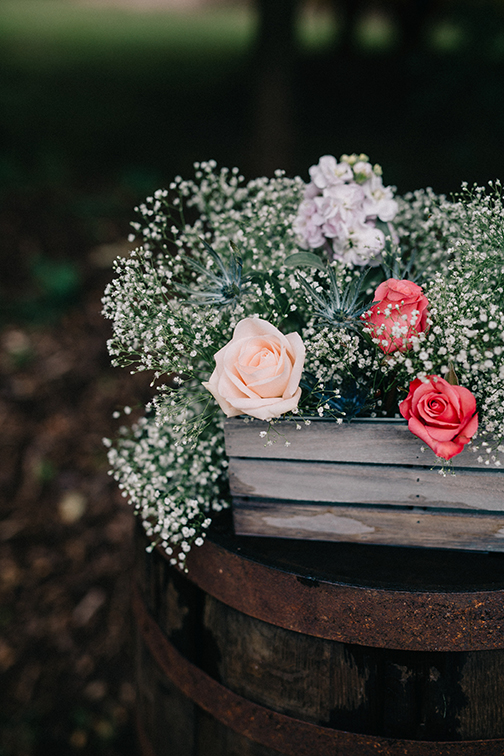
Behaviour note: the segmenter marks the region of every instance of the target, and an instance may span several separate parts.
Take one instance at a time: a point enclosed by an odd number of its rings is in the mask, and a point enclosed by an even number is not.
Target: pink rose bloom
[[[400,413],[408,422],[409,430],[427,444],[437,456],[447,460],[460,453],[478,429],[478,416],[476,412],[476,400],[472,393],[466,388],[456,385],[452,385],[439,376],[427,376],[428,380],[425,384],[418,378],[410,383],[408,396],[399,406]]]
[[[232,340],[215,354],[216,367],[208,382],[204,382],[203,386],[208,389],[228,417],[245,414],[264,420],[270,420],[296,408],[301,395],[299,384],[304,363],[305,347],[298,333],[283,334],[267,321],[256,318],[247,318],[240,321],[235,328]]]
[[[412,347],[411,337],[427,330],[428,301],[420,286],[408,280],[398,280],[390,278],[379,285],[374,294],[375,303],[362,317],[369,325],[370,332],[374,338],[379,339],[379,346],[382,351],[387,354],[397,351],[404,352]]]

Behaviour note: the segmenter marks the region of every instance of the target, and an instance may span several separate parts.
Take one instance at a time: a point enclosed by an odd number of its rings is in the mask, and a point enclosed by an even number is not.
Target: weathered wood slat
[[[501,516],[489,514],[469,514],[464,512],[435,510],[425,511],[396,508],[359,507],[240,499],[234,499],[234,518],[235,532],[239,535],[250,534],[311,540],[339,541],[439,548],[461,549],[504,552],[504,521]]]
[[[232,496],[240,495],[301,501],[350,503],[361,504],[464,508],[492,511],[504,511],[504,471],[460,470],[454,475],[441,476],[437,470],[388,465],[344,464],[328,462],[231,458],[229,465],[229,477]]]
[[[405,420],[357,420],[339,425],[334,421],[315,419],[307,426],[301,421],[283,421],[272,424],[268,431],[268,423],[255,420],[246,421],[242,418],[229,418],[225,424],[226,449],[229,457],[248,457],[272,459],[298,459],[324,461],[384,464],[394,463],[407,465],[436,466],[436,458],[429,448],[422,453],[422,442],[409,431]],[[493,469],[477,460],[478,456],[467,448],[452,461],[455,468]],[[267,436],[261,438],[260,433],[267,430]],[[296,425],[302,426],[297,431]]]
[[[236,532],[242,535],[261,535],[294,538],[492,551],[504,551],[504,469],[478,461],[478,455],[466,449],[453,460],[453,471],[440,475],[440,468],[430,449],[422,454],[420,440],[410,432],[405,421],[365,420],[339,425],[333,421],[312,420],[308,426],[294,420],[275,422],[269,430],[267,423],[234,418],[225,421],[226,448],[229,458],[229,478]]]

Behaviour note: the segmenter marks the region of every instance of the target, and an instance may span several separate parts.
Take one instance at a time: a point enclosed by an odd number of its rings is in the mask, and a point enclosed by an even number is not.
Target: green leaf
[[[375,224],[376,228],[377,228],[383,232],[385,236],[391,236],[391,232],[390,227],[388,222],[383,221],[378,218],[376,218]]]
[[[326,262],[316,255],[309,252],[298,252],[300,253],[295,253],[287,257],[284,262],[287,267],[292,268],[305,266],[318,268],[325,271],[328,267]]]

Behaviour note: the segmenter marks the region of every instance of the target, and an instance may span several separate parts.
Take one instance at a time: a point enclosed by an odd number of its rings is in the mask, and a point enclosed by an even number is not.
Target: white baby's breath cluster
[[[198,546],[202,544],[206,530],[211,522],[211,513],[220,511],[228,505],[225,496],[226,485],[225,476],[227,464],[223,442],[222,421],[204,430],[200,435],[197,448],[184,442],[183,434],[172,425],[167,428],[157,422],[152,414],[143,417],[131,428],[124,426],[120,427],[118,443],[113,447],[108,439],[110,470],[124,495],[133,506],[153,544],[160,544],[167,552],[172,563],[184,569],[186,557],[193,543]],[[198,412],[197,407],[187,413]]]
[[[215,160],[195,164],[195,179],[185,181],[178,175],[167,190],[159,190],[137,209],[142,219],[131,224],[136,233],[131,239],[139,239],[145,249],[158,250],[172,244],[181,250],[196,252],[201,246],[201,238],[206,239],[219,254],[229,255],[230,241],[239,246],[241,255],[252,260],[252,268],[262,270],[282,264],[287,252],[297,245],[292,225],[305,187],[301,178],[289,178],[279,169],[273,178],[258,178],[247,182],[237,169],[217,168]]]
[[[429,331],[418,335],[411,352],[395,355],[399,376],[403,370],[411,377],[434,373],[446,377],[452,365],[460,384],[470,389],[476,398],[480,420],[477,443],[470,445],[474,452],[483,452],[485,464],[500,464],[497,453],[504,451],[504,209],[500,184],[498,180],[486,190],[480,186],[470,189],[465,185],[456,202],[450,203],[444,198],[431,208],[431,215],[426,224],[423,245],[418,244],[423,257],[431,250],[441,264],[425,286],[432,326]],[[445,227],[446,248],[442,249],[440,238],[431,230]]]
[[[315,308],[306,312],[306,302],[300,304],[305,316],[305,324],[303,330],[303,340],[307,347],[307,352],[305,364],[305,371],[314,376],[318,385],[325,385],[332,380],[340,383],[346,375],[376,374],[380,369],[381,358],[372,346],[363,346],[362,341],[357,334],[350,329],[344,328],[335,328],[334,323],[322,324]],[[324,277],[312,270],[303,274],[304,281],[316,291],[322,292],[328,287]],[[351,283],[355,276],[347,272],[341,274],[339,278],[341,288]]]
[[[178,559],[183,561],[191,543],[200,544],[208,521],[207,513],[227,506],[223,426],[213,398],[201,385],[213,370],[214,354],[230,339],[236,325],[243,317],[258,315],[272,322],[284,322],[296,309],[294,292],[300,288],[292,272],[283,267],[283,260],[297,249],[292,225],[304,186],[300,178],[289,179],[279,170],[272,179],[260,178],[246,183],[236,168],[216,170],[214,160],[195,165],[195,179],[184,181],[178,176],[167,190],[159,190],[136,209],[139,219],[132,224],[135,233],[129,237],[141,244],[128,258],[115,261],[116,276],[106,289],[102,313],[113,321],[113,336],[107,345],[114,365],[137,371],[152,371],[157,393],[150,404],[148,418],[139,422],[128,436],[124,430],[108,454],[114,474],[154,540],[168,549],[179,543]],[[232,244],[238,249],[244,272],[236,299],[228,306],[228,281],[205,248],[206,241],[227,265],[234,254]],[[205,453],[208,444],[213,444],[211,465]],[[185,536],[179,526],[184,520]]]
[[[409,382],[433,374],[445,376],[452,371],[477,399],[480,424],[478,446],[486,461],[496,463],[504,442],[504,215],[500,186],[463,191],[455,200],[424,189],[398,198],[381,180],[381,170],[361,154],[334,159],[326,156],[310,169],[310,184],[282,173],[246,182],[237,169],[218,169],[214,161],[196,163],[194,180],[175,179],[168,188],[157,191],[138,207],[131,238],[139,244],[129,258],[115,262],[115,276],[103,296],[104,313],[113,323],[113,335],[108,345],[113,364],[152,373],[154,394],[144,417],[130,429],[123,427],[108,453],[113,474],[153,540],[167,550],[173,562],[183,566],[192,544],[201,545],[213,513],[229,505],[222,413],[210,392],[204,388],[215,367],[214,355],[231,341],[236,325],[245,318],[261,318],[287,334],[297,331],[306,349],[300,405],[294,414],[300,427],[312,417],[332,418],[338,422],[358,415],[393,416]],[[409,348],[386,354],[380,346],[382,336],[362,322],[378,284],[388,278],[416,280],[429,300],[427,329],[415,333],[414,322],[397,323],[391,337],[406,340]],[[307,201],[332,225],[331,235],[307,208]],[[379,244],[357,241],[361,223]],[[256,421],[259,433],[265,433],[263,421]]]

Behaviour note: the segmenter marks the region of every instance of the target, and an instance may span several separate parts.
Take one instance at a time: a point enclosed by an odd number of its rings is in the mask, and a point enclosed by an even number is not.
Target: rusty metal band
[[[504,590],[468,592],[424,592],[370,588],[315,580],[253,561],[207,540],[201,547],[191,549],[187,562],[189,579],[204,591],[226,604],[248,615],[286,629],[330,640],[367,646],[393,649],[450,652],[504,649]],[[158,553],[167,560],[165,551],[158,547]]]
[[[183,657],[163,633],[147,610],[138,590],[135,586],[132,592],[132,607],[137,626],[144,642],[159,668],[184,695],[224,725],[250,740],[277,751],[286,756],[358,756],[501,756],[504,752],[504,739],[441,742],[392,739],[375,736],[356,734],[317,725],[285,715],[250,701],[228,689]]]

